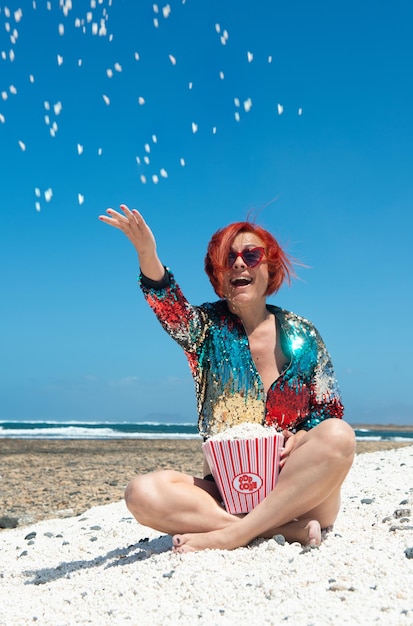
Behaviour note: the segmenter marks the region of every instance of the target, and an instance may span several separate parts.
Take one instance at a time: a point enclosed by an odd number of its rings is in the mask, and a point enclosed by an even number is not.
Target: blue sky
[[[193,385],[185,357],[152,316],[135,284],[138,270],[135,252],[124,237],[98,221],[98,214],[123,202],[141,211],[156,234],[160,259],[172,269],[189,300],[195,305],[216,298],[203,271],[203,259],[210,236],[218,228],[253,213],[307,268],[299,268],[299,278],[269,300],[313,320],[332,355],[350,423],[413,423],[411,388],[412,229],[413,165],[411,2],[407,0],[355,2],[246,0],[171,1],[156,5],[145,0],[80,2],[36,1],[0,3],[0,101],[1,201],[0,248],[2,293],[0,349],[0,419],[118,420],[171,419],[196,422]]]

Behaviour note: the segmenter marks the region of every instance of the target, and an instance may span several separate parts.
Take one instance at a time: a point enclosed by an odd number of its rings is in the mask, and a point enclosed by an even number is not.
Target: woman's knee
[[[331,451],[332,454],[348,458],[352,460],[354,456],[356,443],[354,429],[346,422],[341,419],[336,419],[332,418],[324,421],[315,428],[320,429],[318,434],[323,436],[327,446]]]
[[[127,485],[124,496],[127,507],[135,516],[145,517],[152,511],[162,507],[162,501],[168,484],[172,483],[176,472],[168,470],[159,471],[135,476]]]

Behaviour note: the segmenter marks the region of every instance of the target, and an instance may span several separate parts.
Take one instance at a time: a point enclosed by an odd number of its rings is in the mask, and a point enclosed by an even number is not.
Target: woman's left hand
[[[305,431],[300,431],[295,434],[285,429],[282,433],[284,437],[284,446],[281,452],[280,459],[280,470],[283,468],[286,462],[290,455],[299,445],[300,439],[302,438],[302,434],[305,434]]]

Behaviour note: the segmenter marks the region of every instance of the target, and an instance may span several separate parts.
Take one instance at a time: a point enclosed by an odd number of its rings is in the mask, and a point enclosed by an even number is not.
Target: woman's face
[[[230,309],[236,309],[251,305],[255,302],[265,300],[268,283],[268,266],[264,255],[263,260],[256,266],[250,269],[241,256],[237,256],[232,265],[225,274],[224,279],[224,296],[228,302]],[[263,243],[255,233],[243,232],[236,236],[231,246],[231,251],[237,253],[249,249],[257,247],[264,247]]]

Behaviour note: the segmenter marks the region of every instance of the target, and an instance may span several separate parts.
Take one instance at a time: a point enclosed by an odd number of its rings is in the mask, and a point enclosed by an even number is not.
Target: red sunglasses
[[[245,249],[242,251],[238,252],[231,250],[228,255],[228,259],[229,267],[232,267],[237,258],[241,257],[247,267],[252,268],[256,267],[262,260],[265,254],[265,249],[262,247],[253,247],[255,248]]]

